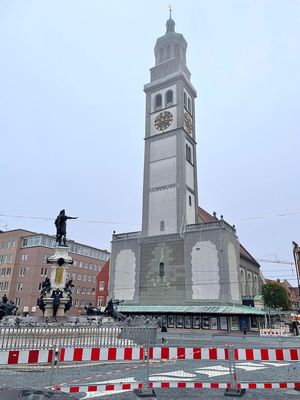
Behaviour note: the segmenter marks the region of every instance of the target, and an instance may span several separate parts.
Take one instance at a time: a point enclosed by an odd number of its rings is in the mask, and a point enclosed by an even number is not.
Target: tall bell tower
[[[198,202],[195,123],[195,104],[196,92],[190,81],[190,73],[186,64],[187,43],[182,34],[175,33],[175,23],[171,15],[166,24],[166,33],[157,39],[154,51],[155,55],[155,65],[150,71],[150,81],[144,88],[146,99],[144,172],[142,232],[114,233],[112,239],[112,245],[110,269],[110,297],[125,300],[125,312],[145,312],[160,313],[163,306],[164,312],[171,313],[173,306],[180,307],[191,306],[196,307],[194,312],[200,314],[200,305],[240,304],[241,300],[239,285],[239,245],[235,229],[224,221],[211,216],[210,220],[198,219]]]
[[[195,127],[194,117],[196,92],[190,81],[190,73],[186,65],[186,57],[187,43],[182,34],[175,32],[175,23],[172,18],[170,9],[170,16],[166,24],[166,33],[157,40],[154,51],[155,55],[155,65],[150,71],[151,77],[150,82],[143,87],[146,94],[146,114],[144,170],[142,230],[142,237],[179,233],[183,232],[185,225],[198,223],[198,206]]]

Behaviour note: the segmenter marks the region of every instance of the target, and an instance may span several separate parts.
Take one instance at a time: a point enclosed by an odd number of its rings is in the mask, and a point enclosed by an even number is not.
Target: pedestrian
[[[163,324],[161,328],[161,332],[165,333],[166,331],[167,333],[167,327]],[[163,336],[162,339],[162,343],[167,343],[167,341]]]
[[[245,321],[244,323],[243,321],[242,326],[243,337],[245,337],[245,336],[247,332],[247,327]]]

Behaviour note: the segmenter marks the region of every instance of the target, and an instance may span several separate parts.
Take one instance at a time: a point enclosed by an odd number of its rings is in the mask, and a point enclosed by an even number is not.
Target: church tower
[[[142,228],[142,237],[178,233],[183,231],[186,224],[194,224],[198,222],[198,206],[196,158],[195,124],[194,120],[196,92],[190,81],[190,73],[186,65],[186,57],[187,43],[182,34],[175,33],[175,23],[171,16],[171,9],[170,16],[166,24],[166,33],[157,40],[154,51],[155,55],[155,65],[150,71],[151,77],[150,82],[143,87],[146,94],[146,116],[143,201]]]
[[[175,32],[175,23],[171,15],[166,24],[166,33],[157,39],[154,51],[155,55],[155,65],[150,71],[150,82],[144,86],[146,97],[144,171],[142,232],[113,233],[110,267],[110,297],[124,300],[128,312],[147,312],[150,307],[153,312],[163,306],[174,307],[194,306],[198,308],[200,304],[241,304],[239,277],[239,246],[235,229],[223,220],[211,216],[211,220],[199,219],[197,179],[195,115],[195,104],[196,92],[190,81],[191,75],[186,64],[187,43],[182,34]]]

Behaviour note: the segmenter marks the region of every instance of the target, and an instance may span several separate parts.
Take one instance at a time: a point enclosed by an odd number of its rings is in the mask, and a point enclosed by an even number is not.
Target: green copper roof
[[[165,305],[123,305],[119,307],[119,311],[137,313],[135,312],[146,313],[182,313],[205,314],[203,313],[212,314],[238,314],[261,315],[265,315],[265,311],[257,309],[253,307],[243,306],[233,306],[229,305],[213,306],[207,305],[195,306],[187,306]]]

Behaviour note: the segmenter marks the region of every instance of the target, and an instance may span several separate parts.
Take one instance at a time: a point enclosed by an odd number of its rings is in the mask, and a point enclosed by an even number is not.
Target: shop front
[[[251,307],[243,306],[130,306],[126,305],[120,307],[119,311],[130,316],[141,315],[146,315],[150,317],[154,317],[158,319],[160,323],[170,329],[204,330],[211,331],[241,331],[243,326],[246,326],[247,331],[256,332],[264,325],[264,312]]]

